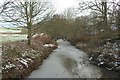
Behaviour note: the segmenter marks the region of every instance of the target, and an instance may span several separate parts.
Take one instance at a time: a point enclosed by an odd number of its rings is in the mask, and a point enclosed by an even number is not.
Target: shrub
[[[46,44],[52,43],[52,41],[51,37],[45,34],[43,35],[39,35],[34,38],[35,42],[39,44],[39,43]]]

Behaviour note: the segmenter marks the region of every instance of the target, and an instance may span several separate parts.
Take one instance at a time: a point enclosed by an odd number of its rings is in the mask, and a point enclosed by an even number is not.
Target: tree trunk
[[[31,43],[31,29],[29,29],[28,32],[28,45],[32,44]]]
[[[105,2],[104,5],[104,21],[106,29],[108,29],[107,22],[107,2]]]
[[[108,31],[109,27],[108,29],[107,22],[107,2],[102,2],[102,10],[103,22],[103,26],[106,31]]]
[[[32,34],[31,29],[31,25],[29,23],[28,28],[28,45],[32,44],[31,43],[31,36],[32,38],[31,32]]]
[[[117,23],[118,27],[117,25],[118,29],[118,35],[120,38],[120,0],[119,1],[118,7],[119,5],[118,12],[118,25]]]

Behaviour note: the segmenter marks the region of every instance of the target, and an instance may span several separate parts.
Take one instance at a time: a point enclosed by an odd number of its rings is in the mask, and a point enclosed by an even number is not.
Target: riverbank
[[[79,40],[73,41],[74,40],[70,40],[71,43],[79,49],[87,53],[88,54],[90,63],[97,66],[101,68],[102,74],[102,78],[119,78],[120,74],[119,71],[120,73],[120,39],[119,37],[109,38],[103,39],[101,40],[97,38],[92,36],[93,37],[89,36],[83,36],[85,37],[80,37]]]
[[[27,40],[23,40],[11,42],[5,43],[2,44],[2,76],[3,80],[7,80],[7,79],[9,80],[13,78],[25,78],[34,70],[38,68],[38,66],[42,64],[43,60],[47,58],[52,51],[57,48],[57,44],[51,39],[51,37],[45,34],[46,35],[39,35],[33,38],[31,44],[32,45],[27,45]]]

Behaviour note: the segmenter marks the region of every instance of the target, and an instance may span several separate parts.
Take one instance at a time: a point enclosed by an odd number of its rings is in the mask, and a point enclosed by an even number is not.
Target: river
[[[56,41],[58,42],[58,48],[55,50],[53,52],[46,60],[44,60],[43,64],[36,70],[31,73],[28,77],[29,78],[100,78],[102,74],[101,71],[101,69],[93,65],[89,64],[88,58],[87,54],[71,45],[68,41],[64,41],[60,39],[60,40]]]

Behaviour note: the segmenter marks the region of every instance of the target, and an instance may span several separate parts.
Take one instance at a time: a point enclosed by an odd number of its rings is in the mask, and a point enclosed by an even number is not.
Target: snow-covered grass
[[[1,34],[0,37],[1,37],[0,42],[4,42],[13,41],[22,40],[26,40],[27,39],[27,35],[17,34]]]
[[[3,71],[2,75],[5,77],[15,77],[16,74],[20,76],[21,76],[21,75],[25,77],[26,76],[39,65],[42,63],[43,59],[47,57],[55,47],[47,48],[42,45],[46,43],[42,43],[46,41],[40,41],[43,40],[43,39],[41,39],[42,37],[39,38],[38,36],[37,39],[32,39],[31,45],[27,45],[27,40],[23,40],[11,42],[3,43],[2,48],[3,49],[2,52],[3,63],[1,64],[3,64],[2,67]],[[51,40],[48,40],[52,42],[48,43],[49,44],[53,44],[55,43]],[[51,39],[52,38],[48,38],[46,37],[46,39]],[[45,38],[43,35],[44,38],[45,40]]]
[[[8,29],[8,28],[0,28],[0,33],[21,33],[21,29],[18,29],[16,28],[16,29],[15,28],[13,29],[13,28],[10,28]],[[17,30],[16,29],[17,29]]]

